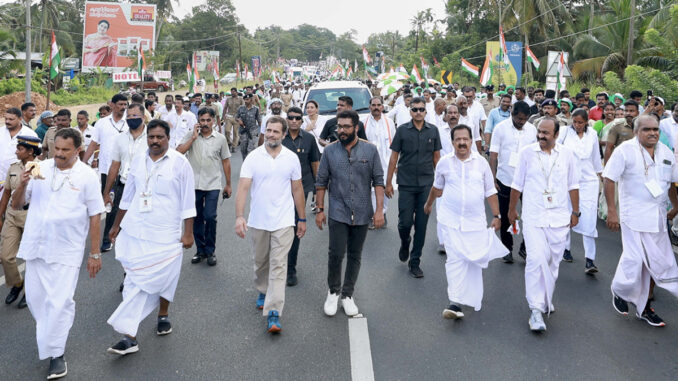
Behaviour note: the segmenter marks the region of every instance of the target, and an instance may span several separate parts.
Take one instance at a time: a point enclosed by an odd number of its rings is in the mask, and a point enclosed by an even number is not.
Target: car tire
[[[158,87],[157,91],[160,92],[164,92],[166,91],[164,87],[165,86],[158,86]]]

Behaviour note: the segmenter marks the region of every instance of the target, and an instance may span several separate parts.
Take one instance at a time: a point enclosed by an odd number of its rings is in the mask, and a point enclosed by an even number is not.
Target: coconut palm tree
[[[429,8],[423,11],[419,11],[410,21],[413,28],[413,32],[415,37],[415,53],[418,51],[420,38],[422,38],[422,34],[426,34],[425,27],[428,23],[433,22],[432,8]]]

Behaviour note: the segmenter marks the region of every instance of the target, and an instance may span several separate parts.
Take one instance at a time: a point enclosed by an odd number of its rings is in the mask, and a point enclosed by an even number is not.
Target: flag
[[[421,64],[422,65],[422,69],[424,72],[426,77],[428,77],[427,72],[428,74],[429,66],[426,62],[423,57],[420,56]]]
[[[137,61],[138,67],[138,74],[141,81],[143,77],[143,72],[146,68],[145,59],[143,51],[143,49],[140,43],[138,45],[138,63]]]
[[[49,62],[50,72],[50,79],[54,79],[58,75],[61,59],[54,32],[52,30],[52,39],[50,51],[50,58]]]
[[[414,64],[410,77],[412,78],[412,80],[419,84],[422,82],[422,79],[417,68],[416,64]]]
[[[540,61],[538,60],[536,56],[531,50],[528,45],[527,47],[526,45],[527,60],[532,63],[536,70],[539,70],[540,65]]]
[[[404,66],[402,65],[404,64],[400,64],[397,70],[397,72],[401,72],[407,74],[408,74],[408,73]]]
[[[355,72],[356,71],[357,73],[358,69],[357,59],[354,59],[354,64],[353,68]]]
[[[461,61],[461,68],[469,74],[475,77],[479,77],[479,69],[478,67],[473,65],[469,62],[466,60],[462,58]]]
[[[499,30],[500,28],[500,44],[501,54],[504,64],[508,66],[510,63],[505,39],[502,26],[500,25]]]
[[[236,63],[236,70],[237,78],[240,78],[241,76],[241,72],[240,63],[238,60]]]
[[[368,73],[368,78],[370,74],[375,75],[375,76],[379,74],[378,73],[376,69],[373,66],[369,65],[365,62],[364,65],[365,69]]]
[[[362,47],[363,60],[364,58],[365,63],[371,63],[372,61],[364,45]]]
[[[565,71],[564,51],[561,51],[559,59],[558,69],[557,76],[557,82],[556,87],[557,85],[556,93],[559,94],[561,90],[564,90],[566,85],[565,76],[564,77]]]
[[[433,56],[434,66],[439,67],[440,67],[440,65],[436,58],[434,57]]]
[[[214,79],[217,80],[219,79],[219,62],[217,58],[215,57],[211,58],[213,59],[212,66]]]
[[[489,50],[484,64],[480,78],[480,84],[483,86],[487,86],[491,83],[492,75],[492,66],[491,62],[492,52],[490,51]]]
[[[337,66],[333,71],[330,76],[330,79],[338,79],[340,72],[340,66]]]
[[[187,65],[187,71],[189,87],[189,93],[193,93],[194,92],[195,78],[193,68],[192,70],[191,66],[189,62]]]
[[[349,79],[351,78],[353,71],[351,66],[349,64],[349,67],[347,71],[346,72],[346,78]]]

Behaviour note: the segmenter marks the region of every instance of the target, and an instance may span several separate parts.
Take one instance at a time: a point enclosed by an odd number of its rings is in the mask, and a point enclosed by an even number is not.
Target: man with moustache
[[[322,146],[326,146],[331,143],[338,140],[338,135],[336,127],[339,119],[335,117],[330,119],[326,122],[320,135],[320,139],[318,141]],[[353,107],[353,99],[349,96],[340,96],[337,101],[336,109],[338,114],[346,110],[351,111]],[[359,139],[367,140],[363,123],[359,121],[357,133]]]
[[[21,111],[22,115],[21,120],[22,125],[33,130],[38,126],[33,122],[32,122],[35,117],[36,113],[36,106],[33,102],[28,102],[21,105]]]
[[[124,336],[118,343],[108,348],[108,353],[122,355],[137,352],[139,348],[136,337],[139,324],[154,310],[159,306],[156,335],[166,335],[172,332],[172,326],[168,317],[168,310],[178,283],[181,267],[183,248],[189,249],[193,244],[193,219],[196,215],[193,171],[188,160],[184,155],[169,147],[170,127],[166,121],[152,120],[147,126],[147,141],[148,149],[145,154],[136,156],[131,164],[117,215],[109,237],[116,243],[116,258],[121,264],[127,275],[124,281],[123,300],[107,321],[116,331]]]
[[[261,117],[259,109],[255,104],[254,95],[248,93],[243,97],[245,104],[238,109],[235,118],[239,125],[240,137],[241,153],[244,160],[258,145],[261,121]]]
[[[326,147],[322,155],[316,183],[318,212],[316,216],[316,225],[321,229],[328,222],[324,210],[325,193],[329,191],[329,238],[328,283],[329,289],[324,306],[324,313],[330,317],[336,314],[340,297],[342,307],[347,316],[354,316],[360,313],[353,296],[360,268],[362,249],[371,217],[377,230],[384,224],[383,209],[383,200],[384,192],[383,169],[377,146],[358,138],[357,133],[359,118],[358,114],[350,109],[338,113],[337,130],[339,141]],[[374,214],[370,199],[371,188],[375,188],[376,206]],[[342,263],[345,255],[347,260],[342,284]],[[426,109],[422,98],[417,106]],[[422,114],[419,122],[424,124]]]
[[[441,141],[437,127],[425,122],[426,110],[424,98],[413,98],[410,109],[412,121],[398,127],[391,146],[392,153],[389,162],[385,193],[388,198],[393,197],[394,193],[392,183],[393,177],[397,166],[398,172],[397,181],[399,189],[398,208],[398,227],[401,243],[399,258],[402,263],[408,261],[409,273],[413,278],[423,278],[423,272],[420,267],[420,259],[425,240],[428,217],[424,212],[423,208],[434,179],[434,169],[440,157]],[[411,231],[414,225],[414,241],[410,251]]]
[[[467,126],[472,129],[472,138],[474,143],[472,149],[476,152],[482,152],[482,139],[480,133],[480,119],[472,116],[468,114],[468,101],[466,97],[458,97],[457,102],[458,109],[459,113],[459,124],[463,124]]]
[[[54,157],[54,148],[55,136],[57,131],[62,129],[71,127],[71,114],[69,110],[65,109],[62,109],[57,112],[55,119],[56,121],[56,126],[50,127],[47,131],[43,140],[42,145],[43,149],[42,158],[45,159],[45,158],[50,159]]]
[[[509,224],[515,223],[519,218],[516,207],[521,195],[524,194],[521,220],[524,239],[527,249],[525,273],[525,282],[526,296],[531,313],[528,323],[532,331],[545,331],[546,327],[542,314],[554,311],[553,298],[559,267],[567,240],[570,228],[576,226],[581,215],[579,208],[579,175],[577,165],[577,159],[572,151],[564,146],[556,143],[560,126],[554,118],[546,118],[538,125],[537,143],[530,144],[520,152],[511,187],[509,211]]]
[[[383,101],[381,97],[373,97],[370,101],[370,113],[364,118],[363,122],[365,129],[367,140],[375,145],[379,153],[382,168],[385,173],[388,169],[388,165],[392,152],[390,147],[396,132],[395,126],[393,122],[383,114]],[[371,194],[372,206],[376,209],[376,194],[373,188]],[[388,202],[386,198],[383,201],[383,214],[386,215]],[[374,222],[371,220],[369,228],[371,230],[375,229]],[[384,223],[382,228],[385,228],[387,224],[386,217],[384,217]]]
[[[639,114],[639,104],[632,100],[627,100],[624,104],[624,119],[616,119],[608,130],[607,143],[605,147],[604,162],[605,164],[609,160],[615,148],[619,146],[623,143],[634,138],[633,121]]]
[[[534,104],[530,106],[530,114],[533,115],[540,114],[541,109],[541,105],[545,98],[544,95],[544,90],[540,88],[534,90],[533,97]]]
[[[235,87],[230,89],[230,95],[227,99],[222,118],[224,122],[224,133],[231,148],[233,153],[235,149],[239,144],[239,125],[235,119],[235,115],[240,107],[244,105],[244,101],[237,91]]]
[[[39,163],[40,172],[45,179],[32,178],[29,170],[23,172],[20,182],[13,195],[12,206],[16,211],[28,208],[24,232],[17,257],[26,261],[25,290],[27,304],[36,322],[36,336],[40,360],[50,358],[50,364],[47,379],[63,378],[67,373],[67,364],[64,358],[65,345],[74,320],[75,310],[74,295],[88,235],[90,239],[91,249],[86,263],[90,278],[94,278],[101,268],[101,254],[99,247],[101,213],[105,212],[97,174],[88,166],[79,160],[79,152],[82,142],[81,133],[75,129],[65,128],[56,133],[54,158]]]
[[[195,126],[192,134],[187,134],[177,148],[178,152],[186,155],[193,170],[195,187],[196,215],[193,226],[193,231],[197,250],[190,263],[196,264],[205,259],[209,266],[215,266],[218,261],[215,254],[216,244],[217,211],[219,195],[222,190],[222,172],[227,185],[223,188],[223,198],[229,198],[232,192],[231,183],[231,169],[230,160],[231,154],[225,137],[214,128],[216,114],[212,108],[203,108],[198,111],[199,124]]]
[[[79,110],[76,117],[77,127],[83,136],[83,146],[81,152],[82,156],[91,143],[94,127],[89,124],[89,116],[88,112],[84,110]],[[93,160],[94,159],[90,158],[89,164],[90,166]]]
[[[488,118],[484,132],[484,136],[487,146],[491,146],[491,138],[494,127],[511,116],[510,110],[511,106],[511,97],[507,94],[502,94],[499,102],[499,106],[491,110],[488,115]]]
[[[447,254],[446,271],[448,286],[448,298],[451,304],[443,312],[443,318],[456,319],[464,316],[460,305],[472,306],[476,311],[480,310],[483,293],[482,271],[492,259],[500,258],[508,252],[494,232],[500,228],[499,206],[491,170],[486,160],[470,148],[473,144],[471,128],[465,125],[455,125],[451,132],[454,144],[454,153],[443,156],[436,167],[435,180],[424,208],[427,214],[431,214],[433,201],[440,198],[436,203],[439,238],[444,244]],[[488,230],[485,218],[485,198],[490,205],[494,217]]]
[[[268,119],[266,130],[266,144],[257,148],[246,157],[242,165],[236,198],[236,213],[235,232],[240,238],[244,238],[249,227],[254,254],[255,287],[259,294],[256,301],[256,308],[263,310],[263,315],[267,317],[267,329],[269,333],[279,333],[281,329],[280,318],[284,306],[285,298],[287,255],[292,245],[296,223],[296,236],[302,239],[306,230],[305,202],[300,161],[297,155],[281,144],[287,129],[286,120],[275,116]],[[251,196],[249,221],[244,218],[246,200],[251,188]],[[295,208],[298,217],[295,219]]]
[[[439,128],[446,125],[447,123],[445,119],[445,112],[446,104],[443,98],[438,98],[433,101],[433,112],[427,114],[425,120],[429,123],[434,125]]]
[[[388,112],[387,117],[394,121],[396,126],[402,125],[412,120],[410,113],[410,104],[413,97],[412,93],[406,93],[402,96],[403,102],[400,104],[398,104],[392,109]]]
[[[262,119],[261,127],[258,140],[258,146],[261,146],[264,142],[266,123],[269,118],[273,116],[278,116],[284,118],[288,117],[286,113],[282,111],[282,102],[279,98],[274,98],[269,101],[270,107],[270,111]]]
[[[659,144],[659,126],[655,116],[641,115],[634,122],[635,138],[626,141],[617,147],[607,162],[603,172],[604,186],[608,209],[607,225],[613,231],[618,231],[621,227],[623,249],[616,272],[612,281],[613,305],[616,311],[624,316],[629,314],[628,302],[632,303],[636,308],[636,316],[652,326],[661,327],[666,324],[655,312],[649,301],[649,296],[652,292],[652,282],[678,297],[678,268],[667,231],[667,218],[671,219],[678,214],[678,199],[674,184],[678,179],[678,170],[673,153],[664,144]],[[619,182],[619,213],[614,202],[615,186]],[[667,205],[669,200],[673,208],[667,213]]]
[[[17,108],[10,108],[5,111],[4,117],[5,121],[5,126],[0,127],[0,182],[5,180],[9,166],[18,161],[15,153],[18,142],[18,136],[28,136],[37,137],[37,135],[31,128],[21,125],[21,111]],[[3,188],[3,184],[0,183],[0,192]]]
[[[167,122],[171,128],[170,133],[170,148],[175,149],[180,144],[182,140],[187,134],[191,134],[194,127],[197,123],[197,119],[196,115],[189,111],[186,111],[184,106],[186,101],[181,97],[177,95],[175,102],[175,111],[168,114],[163,120]]]

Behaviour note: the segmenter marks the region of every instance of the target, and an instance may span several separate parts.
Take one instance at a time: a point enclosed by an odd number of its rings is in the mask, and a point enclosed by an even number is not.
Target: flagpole
[[[50,65],[48,74],[47,91],[47,99],[46,110],[48,110],[50,109],[50,105],[51,85],[51,70],[52,66]]]

